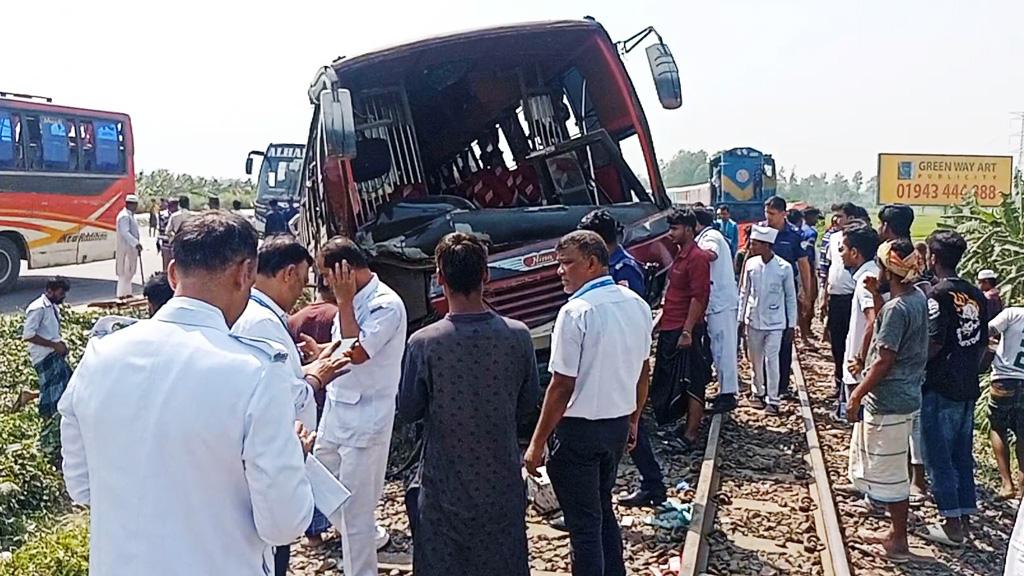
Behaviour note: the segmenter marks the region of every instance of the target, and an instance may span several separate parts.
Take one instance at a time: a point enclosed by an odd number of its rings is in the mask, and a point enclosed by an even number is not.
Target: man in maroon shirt
[[[694,242],[696,219],[692,210],[676,209],[668,216],[669,236],[679,249],[674,261],[668,272],[668,281],[660,319],[655,328],[660,331],[657,342],[656,357],[650,395],[657,420],[662,424],[687,414],[685,428],[680,432],[683,443],[687,448],[698,440],[699,427],[704,413],[705,389],[711,377],[710,346],[704,319],[711,288],[709,255]]]
[[[331,343],[331,331],[334,320],[338,312],[335,298],[330,288],[324,285],[321,280],[318,284],[318,297],[316,301],[308,305],[289,317],[289,327],[295,339],[301,341],[301,335],[307,335],[320,344]]]

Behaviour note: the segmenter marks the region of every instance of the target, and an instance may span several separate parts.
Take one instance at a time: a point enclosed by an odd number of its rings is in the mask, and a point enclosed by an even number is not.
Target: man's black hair
[[[563,250],[569,248],[575,248],[585,257],[594,257],[602,267],[608,267],[610,256],[606,245],[599,235],[593,232],[585,230],[578,230],[569,233],[562,237],[557,244],[556,250]]]
[[[278,207],[279,203],[277,199],[271,199],[268,203],[268,207],[274,208]]]
[[[457,232],[444,236],[435,248],[435,258],[437,266],[444,278],[449,289],[457,294],[469,295],[482,290],[484,278],[487,272],[488,254],[486,246],[477,238],[468,234]]]
[[[725,210],[726,212],[731,214],[731,210],[727,204],[721,204],[718,206],[718,210]]]
[[[789,223],[793,225],[801,224],[803,222],[804,216],[802,211],[797,209],[791,209],[787,211],[786,219]]]
[[[580,230],[588,230],[597,233],[608,245],[618,244],[619,235],[622,227],[607,209],[598,209],[589,213],[582,218],[577,228]]]
[[[163,272],[156,272],[146,282],[143,289],[143,296],[158,309],[168,302],[174,295],[174,291],[170,285],[167,275]]]
[[[805,219],[809,217],[816,218],[821,218],[822,214],[821,210],[817,208],[812,206],[813,207],[808,207],[803,210],[802,213]]]
[[[885,206],[879,211],[878,216],[880,222],[885,223],[895,236],[899,238],[910,238],[911,230],[915,215],[913,209],[909,206],[902,204],[894,204]]]
[[[897,253],[901,258],[905,258],[915,251],[915,247],[912,241],[908,238],[903,238],[901,237],[890,241],[890,246],[891,250]]]
[[[325,243],[320,252],[324,265],[328,269],[332,269],[343,261],[347,261],[350,267],[354,269],[365,269],[369,268],[369,263],[368,258],[364,251],[356,244],[348,238],[340,236],[335,236]]]
[[[64,276],[55,276],[50,278],[46,281],[45,290],[49,291],[62,290],[66,292],[70,290],[70,283]]]
[[[265,238],[258,251],[258,262],[257,273],[265,277],[273,277],[291,265],[298,265],[305,262],[312,267],[314,260],[306,248],[291,235],[280,234]]]
[[[855,204],[851,202],[841,202],[843,203],[833,204],[833,211],[837,211],[841,212],[845,215],[850,218],[856,217],[859,213],[860,207]]]
[[[685,208],[673,208],[666,218],[666,220],[669,225],[686,226],[691,228],[695,228],[697,223],[696,216],[692,210]]]
[[[178,198],[179,207],[185,209],[190,209],[190,199],[187,195],[183,195]]]
[[[877,231],[868,225],[860,222],[856,222],[848,225],[844,228],[844,241],[849,247],[858,251],[865,261],[870,261],[875,259],[879,243],[879,237]]]
[[[781,212],[787,212],[787,204],[786,200],[778,196],[774,196],[767,199],[764,204],[765,206]]]
[[[240,215],[221,211],[206,211],[189,217],[183,223],[178,233],[174,235],[171,246],[172,254],[178,269],[186,273],[194,271],[217,272],[247,259],[255,259],[257,255],[258,234],[251,224]]]
[[[241,201],[236,199],[232,201],[232,208],[235,210],[240,210],[242,207],[242,203]]]
[[[928,237],[927,242],[929,252],[942,266],[950,271],[955,271],[967,249],[967,245],[966,241],[959,233],[954,230],[939,230],[934,232]]]
[[[696,220],[701,226],[705,227],[709,227],[713,225],[715,216],[711,210],[707,209],[701,209],[693,211],[696,219]]]

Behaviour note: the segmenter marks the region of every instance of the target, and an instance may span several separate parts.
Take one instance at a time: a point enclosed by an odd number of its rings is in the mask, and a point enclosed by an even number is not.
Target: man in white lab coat
[[[256,279],[245,310],[230,330],[233,335],[265,339],[278,344],[288,351],[289,377],[285,383],[292,391],[296,420],[308,430],[316,430],[316,404],[313,391],[322,389],[326,383],[337,377],[347,362],[345,358],[330,358],[318,359],[303,367],[302,356],[287,325],[288,317],[286,311],[294,307],[306,285],[313,260],[306,248],[291,236],[275,236],[265,240],[259,247]],[[275,573],[279,576],[286,575],[289,557],[289,546],[279,546],[275,552]]]
[[[374,513],[383,491],[391,436],[406,340],[407,314],[401,298],[369,269],[367,257],[359,247],[346,238],[337,237],[327,242],[320,252],[321,268],[336,296],[339,312],[334,328],[334,340],[357,340],[350,351],[351,371],[328,384],[327,398],[318,431],[315,454],[353,494],[338,514],[328,517],[342,536],[344,572],[346,576],[377,576],[377,532]]]
[[[245,309],[256,272],[257,233],[244,218],[223,212],[208,212],[187,221],[174,238],[174,259],[168,272],[177,295],[152,318],[91,341],[59,405],[65,484],[74,502],[90,506],[90,574],[109,576],[216,574],[225,576],[269,574],[271,546],[287,544],[302,534],[313,513],[313,498],[302,453],[312,442],[311,436],[296,437],[293,402],[288,387],[279,384],[290,377],[286,350],[273,342],[230,335],[230,327]]]
[[[142,250],[139,227],[135,216],[135,212],[138,205],[138,197],[132,193],[125,197],[125,206],[119,213],[116,220],[115,271],[117,278],[116,298],[126,298],[132,296],[132,280],[137,270],[140,254]]]
[[[755,407],[764,409],[768,414],[778,415],[780,399],[780,372],[779,353],[786,331],[791,334],[797,323],[797,299],[792,266],[773,252],[773,246],[778,233],[775,229],[764,226],[754,226],[751,231],[750,254],[746,263],[739,295],[740,308],[739,313],[740,331],[745,328],[749,354],[754,373],[752,385],[751,403]]]

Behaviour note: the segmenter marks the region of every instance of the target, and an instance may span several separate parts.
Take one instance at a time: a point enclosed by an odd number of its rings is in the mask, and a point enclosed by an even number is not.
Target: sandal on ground
[[[911,552],[890,553],[880,544],[861,544],[855,543],[850,546],[859,550],[864,553],[874,557],[881,557],[893,564],[903,564],[919,558]]]
[[[925,527],[925,530],[918,532],[918,535],[925,540],[941,544],[952,547],[960,547],[964,545],[964,540],[958,541],[951,539],[945,531],[942,525],[932,524]]]

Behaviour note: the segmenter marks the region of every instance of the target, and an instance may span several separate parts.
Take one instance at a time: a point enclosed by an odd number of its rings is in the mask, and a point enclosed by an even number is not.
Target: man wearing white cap
[[[116,292],[117,298],[126,298],[132,296],[132,281],[137,269],[140,254],[142,250],[139,227],[135,217],[135,212],[138,205],[138,197],[132,193],[125,197],[125,208],[117,215],[116,226],[115,271],[117,278],[117,287]]]
[[[986,269],[979,272],[978,277],[978,286],[983,292],[987,302],[988,318],[993,318],[1001,312],[1004,307],[999,290],[997,286],[998,280],[998,276],[996,272],[990,269]]]
[[[754,370],[751,404],[773,415],[778,414],[780,373],[779,354],[785,332],[794,330],[797,320],[797,300],[792,266],[772,250],[778,231],[765,226],[753,226],[751,231],[750,256],[747,260],[740,288],[738,317],[741,333],[746,327],[749,358]]]

